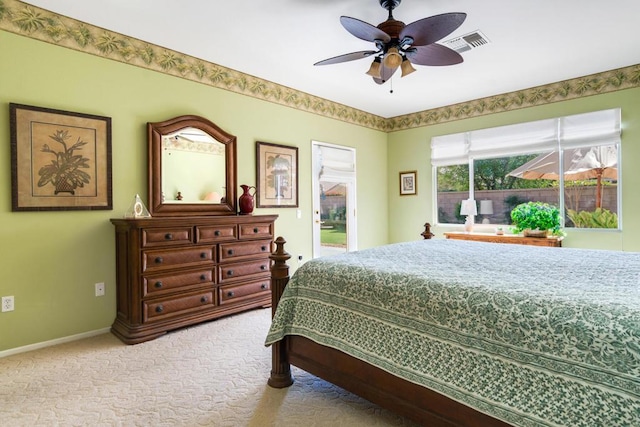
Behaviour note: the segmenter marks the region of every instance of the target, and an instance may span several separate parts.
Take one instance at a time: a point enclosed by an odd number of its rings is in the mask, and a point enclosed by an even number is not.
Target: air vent
[[[470,50],[487,44],[490,42],[486,36],[480,31],[476,29],[476,31],[448,40],[439,43],[459,53],[465,52]]]

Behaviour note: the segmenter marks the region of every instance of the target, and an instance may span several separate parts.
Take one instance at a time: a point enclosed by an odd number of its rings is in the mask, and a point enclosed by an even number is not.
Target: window
[[[434,137],[431,144],[432,163],[435,173],[436,204],[438,224],[462,224],[465,218],[460,213],[461,201],[469,198],[476,200],[478,214],[474,222],[506,225],[511,223],[510,212],[516,205],[529,201],[543,201],[559,207],[564,214],[564,228],[619,228],[620,197],[619,180],[620,108],[590,113],[442,136]]]

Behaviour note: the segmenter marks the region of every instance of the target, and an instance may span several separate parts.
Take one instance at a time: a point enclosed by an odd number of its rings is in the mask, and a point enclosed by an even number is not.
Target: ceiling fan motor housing
[[[405,26],[404,22],[393,19],[390,19],[386,21],[379,24],[377,28],[387,33],[393,41],[394,39],[397,41],[400,33]]]

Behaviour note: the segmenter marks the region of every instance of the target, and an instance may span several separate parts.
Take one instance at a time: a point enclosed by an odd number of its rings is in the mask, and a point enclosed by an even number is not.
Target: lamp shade
[[[204,198],[205,201],[216,203],[220,203],[222,198],[222,197],[218,192],[214,191],[207,193]]]
[[[477,215],[477,208],[476,203],[474,199],[466,199],[461,202],[461,206],[460,213],[462,215],[473,216]]]
[[[375,78],[381,79],[381,60],[379,57],[375,57],[371,65],[369,70],[365,73]]]
[[[485,215],[491,215],[494,213],[493,210],[493,204],[492,200],[481,200],[480,203],[480,214]]]
[[[417,71],[413,67],[410,61],[405,57],[402,62],[401,65],[401,77],[403,77],[415,71]]]
[[[393,69],[401,65],[402,61],[402,57],[399,53],[398,49],[395,47],[391,47],[387,52],[384,57],[384,65],[388,68]]]

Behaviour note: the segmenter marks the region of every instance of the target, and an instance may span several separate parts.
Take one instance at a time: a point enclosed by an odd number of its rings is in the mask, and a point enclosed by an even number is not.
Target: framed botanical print
[[[111,139],[111,119],[106,117],[10,103],[11,160],[12,184],[12,211],[75,210],[112,210]]]
[[[400,172],[399,176],[400,180],[400,196],[407,195],[417,195],[417,184],[416,179],[417,175],[417,171],[406,171],[404,172]]]
[[[298,148],[294,147],[257,141],[256,146],[256,175],[257,179],[256,192],[256,204],[257,208],[280,207],[298,207]]]

